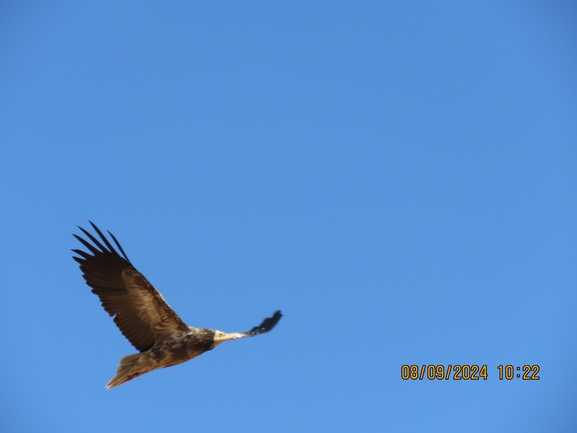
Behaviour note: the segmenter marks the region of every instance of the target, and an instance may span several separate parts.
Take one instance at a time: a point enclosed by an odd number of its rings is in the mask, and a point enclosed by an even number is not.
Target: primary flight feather
[[[109,389],[123,384],[150,371],[179,364],[200,355],[225,341],[259,335],[271,331],[283,315],[278,311],[259,325],[244,333],[226,333],[216,330],[190,327],[172,310],[162,296],[132,264],[113,234],[108,232],[120,252],[116,250],[95,224],[91,223],[100,240],[84,229],[79,227],[88,240],[74,234],[89,252],[78,249],[71,250],[78,255],[72,258],[79,263],[84,278],[95,294],[99,297],[103,307],[113,319],[121,332],[140,353],[125,356],[121,360],[115,377],[107,383],[106,388]]]

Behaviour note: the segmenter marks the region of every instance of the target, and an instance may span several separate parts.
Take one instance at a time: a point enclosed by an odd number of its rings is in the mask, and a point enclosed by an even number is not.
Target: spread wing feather
[[[243,333],[245,337],[250,337],[266,333],[273,329],[282,317],[282,314],[280,310],[277,310],[272,317],[265,318],[261,324],[252,328],[250,331]]]
[[[148,350],[158,341],[176,331],[188,331],[188,327],[169,306],[161,295],[131,263],[118,242],[112,234],[108,232],[121,253],[120,255],[99,229],[91,222],[92,226],[99,236],[103,243],[87,231],[80,227],[79,228],[93,244],[79,236],[74,235],[92,254],[76,249],[72,250],[80,257],[73,257],[79,264],[86,282],[100,299],[103,307],[110,315],[114,317],[114,321],[122,333],[136,349],[142,352]]]

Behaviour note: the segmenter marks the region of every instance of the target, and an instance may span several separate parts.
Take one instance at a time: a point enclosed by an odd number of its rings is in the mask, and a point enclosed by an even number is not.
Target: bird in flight
[[[89,222],[100,238],[99,240],[82,227],[78,227],[91,242],[75,234],[74,235],[90,253],[79,249],[72,250],[77,256],[72,257],[79,265],[87,284],[99,298],[103,307],[113,319],[120,331],[139,352],[121,358],[115,377],[106,384],[106,389],[114,388],[151,371],[176,365],[194,358],[226,341],[255,336],[268,332],[274,328],[283,315],[278,310],[259,325],[244,333],[225,333],[221,331],[187,326],[182,320],[170,307],[162,296],[132,264],[119,243],[112,233],[108,232],[120,252],[118,252],[95,224]]]

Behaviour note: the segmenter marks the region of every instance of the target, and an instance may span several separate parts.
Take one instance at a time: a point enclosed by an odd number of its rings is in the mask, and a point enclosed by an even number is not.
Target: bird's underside
[[[244,333],[225,333],[221,331],[187,326],[169,306],[161,295],[131,263],[114,236],[108,232],[119,251],[117,251],[99,229],[91,222],[92,226],[100,238],[99,240],[83,228],[79,227],[88,240],[74,234],[90,253],[77,249],[72,250],[80,257],[72,256],[79,264],[86,282],[100,299],[103,307],[110,315],[122,333],[139,352],[122,358],[115,377],[106,385],[107,389],[121,385],[132,379],[156,369],[172,366],[194,358],[228,340],[251,337],[268,332],[273,329],[283,315],[278,311],[259,325]]]

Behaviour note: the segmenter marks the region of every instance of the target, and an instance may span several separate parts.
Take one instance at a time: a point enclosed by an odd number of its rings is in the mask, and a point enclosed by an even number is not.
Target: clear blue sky
[[[577,8],[570,1],[322,2],[117,2],[3,2],[0,8],[0,281],[2,294],[0,422],[1,432],[384,432],[575,432],[577,427],[577,37]],[[71,235],[90,220],[115,234],[133,262],[189,325],[245,332],[279,308],[285,316],[271,334],[226,344],[188,363],[152,373],[111,391],[104,390],[121,357],[134,352],[85,284],[69,249],[80,246]],[[487,365],[489,379],[477,381],[401,380],[401,365]],[[499,380],[497,365],[540,365],[540,381]]]

